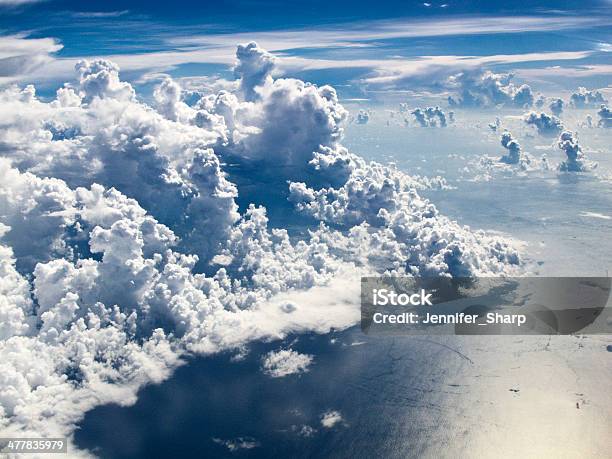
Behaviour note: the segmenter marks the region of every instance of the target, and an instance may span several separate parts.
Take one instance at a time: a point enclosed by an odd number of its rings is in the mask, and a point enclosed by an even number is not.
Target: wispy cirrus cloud
[[[536,78],[546,76],[581,77],[585,76],[606,75],[612,75],[612,64],[595,64],[591,65],[578,65],[569,67],[555,66],[550,66],[542,68],[536,68],[520,69],[515,72],[516,75],[523,78]]]
[[[99,56],[111,59],[124,70],[145,73],[169,72],[185,64],[216,64],[231,67],[234,62],[234,48],[236,44],[254,40],[262,46],[276,53],[279,58],[278,72],[293,72],[330,69],[362,69],[361,83],[379,87],[394,87],[428,74],[442,73],[488,65],[507,65],[532,62],[542,62],[544,67],[553,67],[558,60],[573,61],[581,65],[592,64],[582,61],[598,50],[525,52],[516,54],[464,55],[453,53],[400,56],[381,53],[381,43],[394,47],[403,40],[424,37],[442,37],[540,32],[550,32],[608,26],[612,24],[612,19],[605,16],[582,16],[552,15],[548,16],[494,17],[471,16],[429,19],[405,19],[362,21],[308,29],[289,29],[283,30],[225,33],[195,33],[193,28],[173,27],[168,33],[154,27],[157,43],[154,51],[127,53],[122,49]],[[77,59],[51,59],[48,54],[43,71],[37,72],[30,67],[23,72],[32,78],[63,78],[70,74]],[[83,18],[102,21],[113,18],[112,27],[118,27],[125,21],[126,31],[133,27],[143,30],[143,22],[128,20],[129,11],[74,13]],[[336,52],[351,48],[351,54]],[[86,54],[80,57],[99,57]],[[592,71],[603,71],[600,67]]]
[[[516,33],[554,31],[611,25],[612,20],[605,17],[548,16],[497,16],[493,17],[467,16],[448,19],[403,19],[368,21],[340,24],[324,28],[297,30],[284,30],[249,33],[194,35],[171,38],[168,42],[176,45],[207,46],[225,46],[238,40],[242,41],[255,39],[270,50],[279,51],[301,48],[342,47],[349,45],[364,46],[374,41],[407,38]]]
[[[73,17],[78,18],[96,19],[103,18],[115,18],[127,15],[129,12],[129,10],[121,10],[119,11],[110,11],[104,12],[100,11],[96,12],[95,11],[87,12],[75,12],[71,14]]]
[[[5,7],[13,7],[20,6],[28,4],[40,3],[47,0],[0,0],[0,8]]]
[[[53,38],[42,38],[30,39],[24,34],[13,34],[15,35],[0,36],[0,83],[14,80],[26,75],[34,73],[41,67],[54,61],[52,55],[62,49],[63,45]]]
[[[588,57],[593,53],[589,51],[573,51],[569,52],[555,52],[512,54],[484,56],[459,56],[455,55],[445,56],[422,56],[417,59],[405,59],[389,65],[389,61],[381,62],[375,69],[373,75],[363,79],[362,83],[378,86],[394,87],[406,83],[418,83],[419,77],[428,76],[427,83],[432,83],[431,77],[437,73],[446,74],[448,70],[452,71],[479,68],[494,65],[520,64],[534,62],[543,62],[563,60],[580,60]]]
[[[444,79],[453,72],[488,66],[543,62],[549,68],[549,61],[578,61],[591,55],[592,51],[572,51],[566,52],[531,53],[484,56],[444,55],[418,56],[407,58],[394,58],[330,59],[288,55],[278,55],[277,66],[277,74],[290,74],[295,72],[350,68],[363,70],[365,76],[358,82],[372,87],[387,88],[395,88],[406,84],[430,86],[434,82]],[[103,56],[118,64],[123,71],[142,72],[149,74],[170,71],[184,64],[208,64],[212,63],[233,66],[235,59],[234,55],[224,53],[224,49],[210,48],[131,54],[115,54]],[[79,58],[60,59],[47,63],[40,76],[63,76],[70,73]],[[584,76],[589,70],[585,67],[580,76]],[[537,68],[522,71],[527,73],[537,71]],[[593,71],[601,72],[602,68],[593,68]],[[147,80],[146,75],[140,80]]]

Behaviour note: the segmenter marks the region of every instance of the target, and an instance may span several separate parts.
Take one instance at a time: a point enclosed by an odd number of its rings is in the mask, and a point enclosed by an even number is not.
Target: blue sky
[[[91,57],[109,57],[120,65],[124,78],[144,86],[166,74],[176,77],[217,76],[230,79],[235,44],[253,39],[279,57],[279,72],[319,83],[330,83],[338,86],[341,95],[356,96],[364,94],[410,91],[436,91],[436,85],[451,73],[476,68],[515,72],[519,81],[526,81],[539,90],[557,91],[578,86],[606,87],[612,72],[611,45],[612,18],[610,1],[567,1],[507,2],[475,1],[333,2],[317,0],[303,3],[274,1],[186,1],[164,2],[136,1],[48,1],[0,0],[0,63],[0,82],[37,83],[42,88],[70,79],[76,59]]]

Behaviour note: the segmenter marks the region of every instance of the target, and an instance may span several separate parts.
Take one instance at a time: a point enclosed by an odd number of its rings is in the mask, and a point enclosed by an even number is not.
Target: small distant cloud
[[[593,212],[581,212],[580,215],[584,217],[596,218],[598,219],[611,220],[612,218],[611,216],[599,213]]]
[[[335,410],[328,410],[321,415],[321,425],[325,428],[332,428],[338,424],[344,421],[342,416],[340,412]]]
[[[277,378],[300,373],[307,372],[309,367],[313,360],[312,355],[301,354],[291,349],[283,349],[285,350],[272,351],[265,355],[263,359],[262,366],[264,373],[272,377]]]
[[[298,436],[306,438],[310,438],[314,436],[317,432],[318,431],[314,428],[308,425],[302,425],[300,426],[296,425],[292,425],[291,427],[291,431],[296,433]]]
[[[612,128],[612,111],[607,106],[602,104],[599,111],[597,113],[599,117],[598,127],[605,128]]]
[[[359,124],[367,124],[370,118],[370,112],[366,110],[359,110],[359,111],[356,118],[356,123]]]
[[[587,160],[584,155],[582,148],[578,143],[577,135],[570,131],[564,131],[561,135],[558,141],[558,147],[565,152],[567,159],[559,164],[559,170],[563,172],[585,172],[593,169],[597,167],[597,163]]]
[[[431,7],[431,3],[423,3],[423,6],[427,7]]]
[[[447,120],[446,113],[437,106],[435,107],[417,108],[410,113],[414,116],[421,127],[447,127]]]
[[[122,10],[120,11],[98,12],[75,12],[70,15],[76,18],[113,18],[123,16],[129,13],[129,10]]]
[[[579,87],[577,91],[572,94],[570,98],[570,105],[576,108],[595,108],[607,103],[607,101],[604,96],[600,91],[596,90],[589,90],[583,87]]]
[[[562,131],[563,125],[560,119],[553,115],[548,115],[544,113],[529,112],[524,115],[523,119],[526,124],[534,126],[539,134],[547,136],[556,135]]]
[[[234,439],[225,440],[218,438],[212,438],[213,442],[224,446],[231,452],[242,450],[247,450],[255,448],[261,444],[253,438],[249,437],[239,437]]]

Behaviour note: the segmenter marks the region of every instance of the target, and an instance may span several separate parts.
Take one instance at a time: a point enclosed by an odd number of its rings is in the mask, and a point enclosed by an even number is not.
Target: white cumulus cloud
[[[456,92],[457,96],[452,96],[448,98],[449,105],[454,106],[472,107],[513,106],[525,108],[534,105],[534,94],[528,85],[517,86],[512,82],[513,74],[497,74],[490,71],[474,70],[468,70],[449,77],[447,84],[450,89]]]
[[[538,113],[534,112],[526,113],[523,118],[525,123],[528,125],[534,126],[539,134],[546,136],[554,136],[559,134],[563,130],[563,125],[560,119],[553,115],[548,115],[544,112]]]
[[[343,423],[344,420],[340,412],[336,410],[330,410],[323,412],[320,418],[321,425],[325,428],[330,429],[339,424]]]
[[[606,104],[607,102],[603,95],[600,91],[596,90],[588,90],[584,87],[580,87],[577,91],[572,94],[570,98],[570,105],[576,108],[594,108],[598,107],[602,104]]]
[[[278,378],[293,374],[297,374],[308,371],[308,368],[313,361],[313,357],[311,355],[301,354],[291,349],[282,349],[277,351],[272,351],[265,355],[262,362],[262,370],[268,375],[274,378]]]
[[[54,101],[40,101],[33,86],[10,86],[0,92],[0,256],[0,428],[4,436],[70,436],[84,412],[102,403],[133,403],[141,385],[166,379],[185,354],[243,349],[249,341],[279,339],[296,332],[341,330],[358,322],[359,276],[376,273],[451,275],[489,275],[514,273],[522,261],[514,241],[463,226],[445,217],[417,191],[433,183],[378,163],[365,161],[342,146],[343,126],[348,116],[332,87],[314,85],[295,79],[273,77],[273,57],[253,43],[238,48],[237,83],[187,102],[195,93],[182,89],[180,82],[164,78],[155,89],[152,105],[142,102],[131,85],[121,79],[118,65],[106,60],[79,61],[75,78],[58,89]],[[280,375],[307,369],[312,357],[285,350],[267,356],[269,372]],[[273,210],[309,220],[304,236],[290,237],[288,230],[271,222]]]

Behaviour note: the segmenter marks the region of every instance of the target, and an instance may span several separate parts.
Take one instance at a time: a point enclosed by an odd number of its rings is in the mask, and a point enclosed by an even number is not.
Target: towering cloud
[[[85,102],[89,102],[96,98],[111,98],[121,100],[128,100],[134,98],[135,92],[129,83],[121,82],[119,78],[119,67],[115,64],[109,61],[102,59],[91,61],[83,60],[76,64],[76,69],[79,74],[79,87]]]
[[[521,159],[521,147],[519,143],[513,138],[510,132],[506,131],[502,135],[500,140],[501,144],[508,152],[508,153],[500,158],[500,161],[509,164],[518,164]]]
[[[544,113],[528,112],[530,113],[525,114],[523,118],[526,124],[535,126],[539,134],[547,136],[553,136],[558,134],[563,128],[562,122],[555,116],[551,116]]]
[[[488,123],[488,127],[494,132],[498,131],[501,127],[501,121],[499,117],[496,117],[494,122],[492,123]]]
[[[131,85],[120,80],[118,66],[105,60],[77,64],[78,82],[61,87],[52,102],[39,101],[33,87],[9,88],[0,93],[0,266],[0,422],[4,436],[68,436],[84,412],[100,403],[134,401],[139,386],[167,377],[185,352],[210,353],[242,347],[251,340],[280,338],[296,331],[341,329],[358,321],[358,276],[378,272],[464,276],[512,273],[520,266],[520,257],[512,241],[462,226],[440,214],[436,207],[418,194],[423,182],[393,168],[359,158],[342,146],[342,125],[347,116],[333,88],[271,77],[273,58],[253,43],[239,47],[236,90],[207,95],[188,107],[181,86],[168,78],[154,90],[154,108],[140,101]],[[291,351],[269,355],[263,366],[273,376],[306,370],[309,359]],[[303,217],[305,231],[291,238],[277,216]]]
[[[367,124],[369,120],[370,116],[369,112],[365,110],[359,110],[359,111],[355,120],[357,124]]]
[[[487,107],[503,105],[506,106],[512,106],[524,108],[532,106],[534,102],[534,96],[530,87],[524,84],[518,87],[511,82],[513,74],[498,74],[488,71],[465,71],[449,78],[448,84],[451,89],[457,91],[458,95],[455,97],[449,97],[448,101],[451,106],[478,107]]]
[[[601,106],[597,113],[599,118],[598,126],[604,128],[612,128],[612,111],[605,105],[601,105]]]
[[[240,80],[240,84],[246,100],[253,100],[257,98],[256,88],[263,86],[271,81],[271,73],[274,67],[274,57],[266,51],[258,47],[256,43],[251,42],[246,45],[238,45],[236,56],[238,61],[235,70],[236,75]]]
[[[515,90],[510,89],[512,96],[512,105],[523,108],[527,108],[532,106],[534,102],[534,97],[530,86],[523,84]],[[509,86],[511,87],[511,83]]]
[[[158,112],[169,120],[176,121],[183,120],[187,121],[191,116],[195,116],[195,114],[190,113],[189,107],[182,101],[182,90],[180,86],[170,78],[166,78],[163,82],[156,87],[154,91],[154,99],[156,103],[156,107]]]
[[[592,169],[598,165],[590,161],[586,160],[577,139],[571,131],[564,131],[560,136],[558,142],[558,146],[566,155],[566,160],[560,163],[559,170],[566,172],[583,172]]]
[[[551,113],[555,116],[559,117],[563,111],[563,109],[564,103],[562,99],[558,98],[552,100],[549,106]]]
[[[421,127],[447,127],[447,118],[445,112],[437,106],[435,107],[417,108],[410,113],[415,117],[415,119]]]

